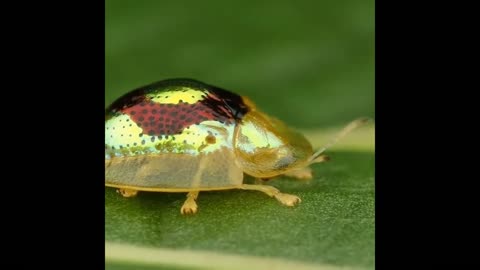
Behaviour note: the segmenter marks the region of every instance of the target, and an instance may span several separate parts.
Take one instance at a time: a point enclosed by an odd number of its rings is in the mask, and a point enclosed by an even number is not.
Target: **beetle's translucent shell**
[[[131,187],[142,190],[154,190],[187,191],[191,189],[225,189],[238,186],[242,183],[243,171],[236,163],[233,148],[233,138],[236,126],[250,109],[241,97],[226,90],[189,79],[172,79],[159,82],[133,91],[116,100],[106,111],[105,130],[105,176],[106,185],[117,187]]]

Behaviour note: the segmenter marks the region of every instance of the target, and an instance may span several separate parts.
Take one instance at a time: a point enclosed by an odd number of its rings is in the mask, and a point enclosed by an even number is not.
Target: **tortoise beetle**
[[[197,212],[198,207],[196,201],[200,191],[226,190],[231,189],[256,190],[267,194],[286,206],[294,206],[301,201],[299,197],[281,192],[272,186],[243,183],[244,173],[259,179],[264,179],[282,175],[303,179],[313,178],[309,165],[329,160],[323,152],[345,134],[366,121],[366,119],[358,119],[347,125],[337,137],[324,147],[315,152],[311,144],[304,136],[281,121],[258,110],[253,102],[248,99],[221,88],[191,79],[168,79],[139,88],[124,95],[115,101],[106,109],[105,124],[105,186],[116,188],[125,197],[133,197],[140,191],[163,192],[186,192],[188,197],[181,208],[181,214],[192,214]]]

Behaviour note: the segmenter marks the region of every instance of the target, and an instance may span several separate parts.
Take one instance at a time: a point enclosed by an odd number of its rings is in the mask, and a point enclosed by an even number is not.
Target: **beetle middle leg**
[[[199,192],[197,191],[192,191],[187,194],[187,198],[181,208],[181,214],[194,214],[197,212],[198,208],[196,201],[196,200],[198,197]]]
[[[279,190],[274,187],[266,185],[257,185],[243,184],[238,188],[245,190],[255,190],[260,191],[268,195],[268,196],[276,198],[279,202],[287,206],[294,206],[302,201],[301,200],[298,196],[297,196],[280,192]]]

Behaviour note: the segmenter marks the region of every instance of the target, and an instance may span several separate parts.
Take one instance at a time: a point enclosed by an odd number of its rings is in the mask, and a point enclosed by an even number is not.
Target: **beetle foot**
[[[294,206],[302,201],[300,198],[294,195],[283,193],[282,193],[277,189],[274,187],[266,185],[254,185],[244,184],[239,187],[240,189],[249,190],[257,190],[277,199],[278,201],[287,206]]]
[[[198,207],[195,201],[186,201],[181,208],[181,214],[186,215],[191,214],[195,214],[197,212],[198,208]]]
[[[123,189],[121,188],[117,190],[117,193],[121,194],[122,196],[127,198],[134,197],[138,194],[138,191],[137,190],[129,189]]]
[[[287,206],[294,206],[300,203],[301,201],[301,199],[297,196],[289,194],[283,193],[278,193],[273,196],[278,200],[278,201]]]
[[[187,198],[181,208],[181,214],[186,215],[193,214],[197,213],[198,209],[198,206],[195,200],[196,200],[198,196],[198,192],[190,192],[187,194]]]

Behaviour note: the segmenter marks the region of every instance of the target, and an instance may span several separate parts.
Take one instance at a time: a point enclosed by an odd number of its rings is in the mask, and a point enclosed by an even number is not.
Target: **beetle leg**
[[[270,180],[272,179],[270,178],[260,178],[256,177],[258,178],[254,178],[254,184],[258,185],[262,185],[269,181]]]
[[[318,163],[325,162],[330,160],[330,157],[326,155],[321,155],[315,158],[315,159],[311,161],[311,165],[313,163]]]
[[[181,208],[181,214],[195,214],[197,211],[198,207],[196,201],[196,200],[198,197],[199,192],[197,191],[192,191],[187,194],[187,198]]]
[[[287,206],[293,206],[301,202],[300,198],[294,195],[283,193],[282,193],[277,189],[274,187],[266,185],[257,185],[243,184],[238,188],[245,190],[254,190],[262,192],[268,195],[268,196],[276,198],[278,201]]]
[[[292,170],[285,173],[284,174],[285,176],[300,179],[312,179],[312,171],[310,167],[304,167],[304,168]]]
[[[117,190],[117,193],[119,193],[124,197],[128,198],[131,197],[135,197],[138,193],[138,191],[137,190],[129,189],[125,189],[121,188]]]
[[[284,174],[285,176],[294,178],[307,180],[313,178],[312,174],[312,170],[311,168],[307,166],[307,167],[292,170],[285,173]],[[330,160],[329,156],[324,155],[320,155],[311,162],[311,164],[314,163],[319,163],[323,162],[328,161]]]

